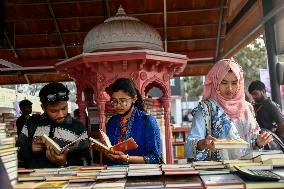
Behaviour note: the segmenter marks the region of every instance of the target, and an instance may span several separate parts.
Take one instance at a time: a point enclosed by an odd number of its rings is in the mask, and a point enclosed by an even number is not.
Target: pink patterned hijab
[[[203,90],[203,100],[205,100],[209,98],[211,98],[218,102],[229,117],[233,119],[237,119],[243,116],[245,109],[245,104],[244,83],[243,72],[242,68],[238,63],[233,60],[229,59],[223,59],[218,62],[214,65],[206,76],[204,89]],[[223,97],[221,95],[219,91],[219,86],[221,82],[230,69],[236,76],[238,80],[238,88],[236,94],[234,98],[230,100],[227,100]]]

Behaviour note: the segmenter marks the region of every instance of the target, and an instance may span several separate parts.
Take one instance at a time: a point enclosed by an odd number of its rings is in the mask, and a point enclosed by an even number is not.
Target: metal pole
[[[167,4],[166,0],[164,0],[163,3],[163,8],[164,22],[164,49],[166,53],[168,49],[167,48],[167,37],[168,39],[167,34]]]
[[[62,48],[64,53],[65,59],[68,59],[68,55],[65,44],[63,38],[61,31],[60,31],[58,23],[54,12],[51,4],[51,0],[47,0],[49,11],[52,17],[54,24],[54,25],[59,36],[59,38],[61,45]]]
[[[224,0],[221,0],[220,11],[219,19],[218,30],[217,38],[216,43],[216,48],[215,57],[215,61],[219,60],[218,59],[219,51],[221,36],[221,32],[223,21],[224,4]]]
[[[270,77],[271,93],[272,100],[276,102],[282,107],[281,103],[280,86],[277,79],[276,75],[276,65],[277,61],[276,46],[275,38],[274,25],[274,19],[273,17],[267,21],[264,26],[265,28],[265,32],[266,46],[268,61],[269,73]],[[273,9],[273,2],[271,1],[266,0],[262,0],[262,3],[264,16],[268,15]]]
[[[110,16],[110,12],[109,1],[107,0],[103,0],[104,10],[104,15],[105,19],[109,18]]]
[[[226,58],[229,55],[234,51],[250,37],[257,31],[262,27],[263,27],[264,24],[278,13],[284,9],[284,2],[280,3],[279,4],[279,5],[272,10],[267,13],[261,21],[250,31],[245,35],[244,36],[241,40],[230,49],[221,56],[220,59]],[[262,1],[265,2],[265,0]],[[271,1],[267,0],[268,1],[270,2]]]

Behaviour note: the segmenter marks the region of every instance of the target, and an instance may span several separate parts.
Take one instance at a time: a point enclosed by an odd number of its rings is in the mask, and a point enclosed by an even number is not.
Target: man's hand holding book
[[[52,162],[59,165],[66,165],[66,155],[68,152],[70,150],[68,149],[73,147],[76,148],[81,140],[81,138],[77,138],[76,140],[68,144],[61,148],[55,141],[44,134],[45,135],[41,136],[34,137],[32,144],[32,151],[35,153],[37,153],[45,149],[46,149],[46,157]]]
[[[37,153],[43,150],[43,148],[44,150],[46,146],[44,142],[41,137],[34,137],[33,141],[32,142],[32,149],[33,153]]]
[[[66,156],[68,152],[69,149],[67,148],[61,153],[59,154],[55,151],[53,147],[49,146],[47,146],[46,153],[46,157],[52,162],[58,165],[64,166],[67,165]]]

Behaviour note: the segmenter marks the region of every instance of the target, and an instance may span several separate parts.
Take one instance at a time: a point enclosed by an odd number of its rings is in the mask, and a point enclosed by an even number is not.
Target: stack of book
[[[226,189],[233,189],[231,188],[238,189],[244,189],[244,181],[237,176],[232,174],[223,174],[221,175],[204,175],[200,176],[202,181],[207,189],[221,189],[219,188]]]
[[[260,170],[270,170],[282,178],[278,181],[272,181],[254,180],[254,178],[243,178],[244,174],[237,169],[202,169],[198,171],[194,169],[191,164],[185,164],[181,165],[175,164],[164,164],[160,165],[154,164],[130,164],[128,169],[128,165],[104,166],[92,166],[59,168],[47,169],[18,169],[19,175],[18,182],[13,187],[17,189],[24,188],[76,188],[85,189],[89,188],[104,189],[110,189],[112,188],[123,189],[166,188],[176,189],[178,188],[197,189],[206,188],[211,189],[254,188],[284,188],[284,168],[276,169],[272,167],[274,166],[261,164],[260,166],[242,166],[242,168],[251,170],[255,167]],[[210,162],[203,161],[201,162],[194,162],[195,166],[221,165],[219,164],[223,162]],[[237,163],[237,160],[230,160],[225,163]],[[165,174],[162,174],[161,168]],[[129,168],[128,174],[127,176],[127,171]]]
[[[126,184],[126,179],[111,179],[109,180],[99,180],[90,188],[95,189],[124,189]],[[80,189],[82,188],[80,187],[79,187]]]
[[[194,175],[199,174],[199,171],[193,168],[191,164],[162,164],[161,166],[162,172],[163,170],[164,175]]]
[[[254,158],[253,159],[254,162],[266,162],[271,159],[284,159],[284,154],[262,154],[260,155],[259,155]]]
[[[148,176],[144,175],[146,176],[134,177],[128,177],[127,180],[125,187],[125,189],[149,189],[147,188],[156,189],[160,189],[164,188],[164,180],[162,176]]]
[[[192,163],[193,167],[196,169],[202,170],[207,169],[224,169],[225,167],[225,166],[222,162],[216,161],[196,161]]]
[[[126,178],[126,177],[128,170],[128,166],[126,165],[124,166],[111,166],[107,167],[107,169],[100,170],[99,175],[98,173],[97,178],[98,180],[102,179],[100,180],[111,179],[119,179]]]
[[[282,154],[284,153],[280,150],[255,150],[253,151],[252,151],[248,153],[241,157],[240,156],[240,160],[251,160],[256,157],[260,155],[275,154]]]
[[[249,148],[249,143],[242,139],[231,140],[225,139],[217,139],[217,140],[212,143],[214,143],[214,147],[217,149],[230,149],[239,148],[237,149],[244,148]]]
[[[165,134],[165,128],[164,113],[164,109],[160,100],[159,99],[147,98],[145,100],[145,108],[147,112],[147,114],[150,114],[154,116],[160,129],[161,138],[162,140],[162,144],[164,144],[166,143]],[[163,157],[162,157],[164,162],[166,162],[166,146],[164,145],[162,145],[162,151]]]
[[[178,175],[174,176],[165,176],[164,180],[164,184],[165,188],[179,189],[202,189],[204,188],[201,180],[199,176],[195,175],[186,175],[180,176],[182,175]]]
[[[8,174],[11,183],[13,183],[16,181],[17,177],[17,168],[18,164],[17,157],[17,149],[15,146],[15,138],[13,137],[7,137],[6,132],[6,124],[4,123],[0,123],[0,157]]]
[[[76,174],[78,175],[76,176],[97,176],[101,170],[107,169],[106,168],[106,166],[96,165],[92,165],[94,166],[86,166],[82,167],[78,170]]]
[[[130,164],[129,166],[128,173],[128,177],[137,176],[151,176],[162,175],[162,173],[161,168],[159,164]]]
[[[6,125],[6,132],[7,136],[16,137],[17,135],[16,125],[16,121],[17,117],[16,118],[13,114],[9,113],[4,113],[2,114],[3,118],[3,123],[7,124]]]
[[[280,150],[255,150],[257,151],[253,151],[241,157],[239,161],[245,160],[249,160],[254,162],[256,163],[260,163],[266,165],[271,165],[275,167],[284,167],[284,155],[282,151]]]
[[[275,167],[284,167],[284,159],[282,158],[273,158],[263,161],[263,164],[273,165],[271,166]]]
[[[232,168],[236,166],[258,166],[262,164],[258,162],[253,162],[253,160],[223,160],[223,164],[227,167],[225,168]]]

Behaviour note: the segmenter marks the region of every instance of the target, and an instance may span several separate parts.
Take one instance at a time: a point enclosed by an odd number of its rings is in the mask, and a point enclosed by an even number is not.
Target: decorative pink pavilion
[[[171,99],[170,82],[170,78],[184,70],[187,63],[188,59],[185,55],[176,54],[164,52],[161,38],[156,30],[152,27],[144,23],[133,17],[127,16],[121,6],[116,15],[104,21],[104,23],[93,28],[85,37],[82,54],[56,64],[56,69],[63,74],[67,74],[74,79],[77,87],[77,102],[80,112],[84,112],[86,107],[96,103],[98,107],[100,129],[105,130],[106,119],[105,112],[105,105],[108,100],[105,91],[117,78],[124,77],[132,79],[144,99],[151,88],[156,87],[160,89],[163,93],[161,100],[164,111],[166,147],[166,153],[163,152],[166,157],[166,163],[173,163],[173,156],[170,123],[170,103]],[[81,113],[79,118],[84,122],[85,114]]]

